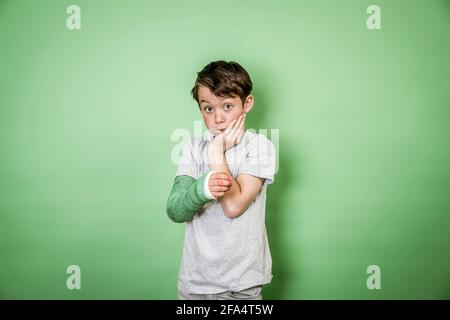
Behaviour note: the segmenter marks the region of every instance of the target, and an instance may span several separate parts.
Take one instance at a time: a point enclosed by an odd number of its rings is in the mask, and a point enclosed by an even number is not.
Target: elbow
[[[168,216],[170,220],[176,223],[181,223],[186,222],[181,215],[177,214],[176,211],[175,211],[168,207],[166,211]]]
[[[180,210],[177,210],[177,198],[172,193],[167,200],[166,205],[166,213],[170,220],[176,223],[181,223],[186,222],[185,220],[185,216],[182,214],[180,214]]]
[[[245,210],[241,208],[237,207],[226,207],[228,208],[224,208],[224,212],[225,216],[231,219],[235,219],[236,218],[243,214]]]
[[[178,210],[177,211],[174,205],[173,206],[173,201],[169,198],[166,205],[166,213],[170,220],[176,223],[181,223],[186,222],[185,215],[181,214],[180,214]]]
[[[166,210],[167,215],[171,221],[178,223],[179,221],[177,217],[177,216],[173,210],[170,209],[172,208],[167,207]]]

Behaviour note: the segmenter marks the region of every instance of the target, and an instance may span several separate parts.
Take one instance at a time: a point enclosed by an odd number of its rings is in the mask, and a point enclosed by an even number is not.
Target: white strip
[[[209,184],[210,176],[214,173],[216,173],[216,171],[210,171],[207,175],[204,182],[204,190],[205,196],[209,199],[217,199],[217,198],[213,196],[211,192],[210,193]]]

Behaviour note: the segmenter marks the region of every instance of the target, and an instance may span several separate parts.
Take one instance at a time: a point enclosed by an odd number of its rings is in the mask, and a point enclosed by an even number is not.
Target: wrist
[[[205,196],[209,199],[217,199],[211,192],[209,186],[209,181],[212,174],[218,172],[216,171],[210,171],[207,175],[204,181],[204,192]]]
[[[208,153],[211,155],[223,154],[225,152],[223,146],[217,144],[213,142],[210,142],[208,145]]]
[[[207,191],[206,192],[205,185],[209,184],[209,179],[211,174],[205,173],[196,180],[194,188],[194,191],[196,195],[196,199],[197,199],[203,204],[207,203],[208,202],[212,199]]]
[[[208,148],[208,162],[211,170],[216,171],[221,171],[220,169],[226,162],[225,156],[225,152],[223,150],[220,146],[212,145],[211,144]]]

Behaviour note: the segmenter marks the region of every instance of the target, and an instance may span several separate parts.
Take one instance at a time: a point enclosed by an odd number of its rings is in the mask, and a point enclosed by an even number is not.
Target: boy
[[[191,138],[184,146],[173,186],[167,202],[167,215],[175,222],[185,222],[185,232],[183,253],[179,271],[178,290],[179,299],[262,299],[261,289],[263,285],[271,282],[272,261],[265,226],[265,207],[267,186],[274,181],[276,156],[273,144],[264,135],[253,133],[245,129],[246,114],[253,108],[252,83],[250,77],[244,68],[235,62],[216,61],[209,64],[199,72],[194,86],[191,92],[201,111],[207,130],[201,138]]]

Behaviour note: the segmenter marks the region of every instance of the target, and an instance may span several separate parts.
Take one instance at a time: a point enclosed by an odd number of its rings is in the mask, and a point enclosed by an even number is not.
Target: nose
[[[224,119],[224,114],[223,116],[222,112],[219,111],[215,113],[215,123],[218,124],[223,123],[225,118]]]

